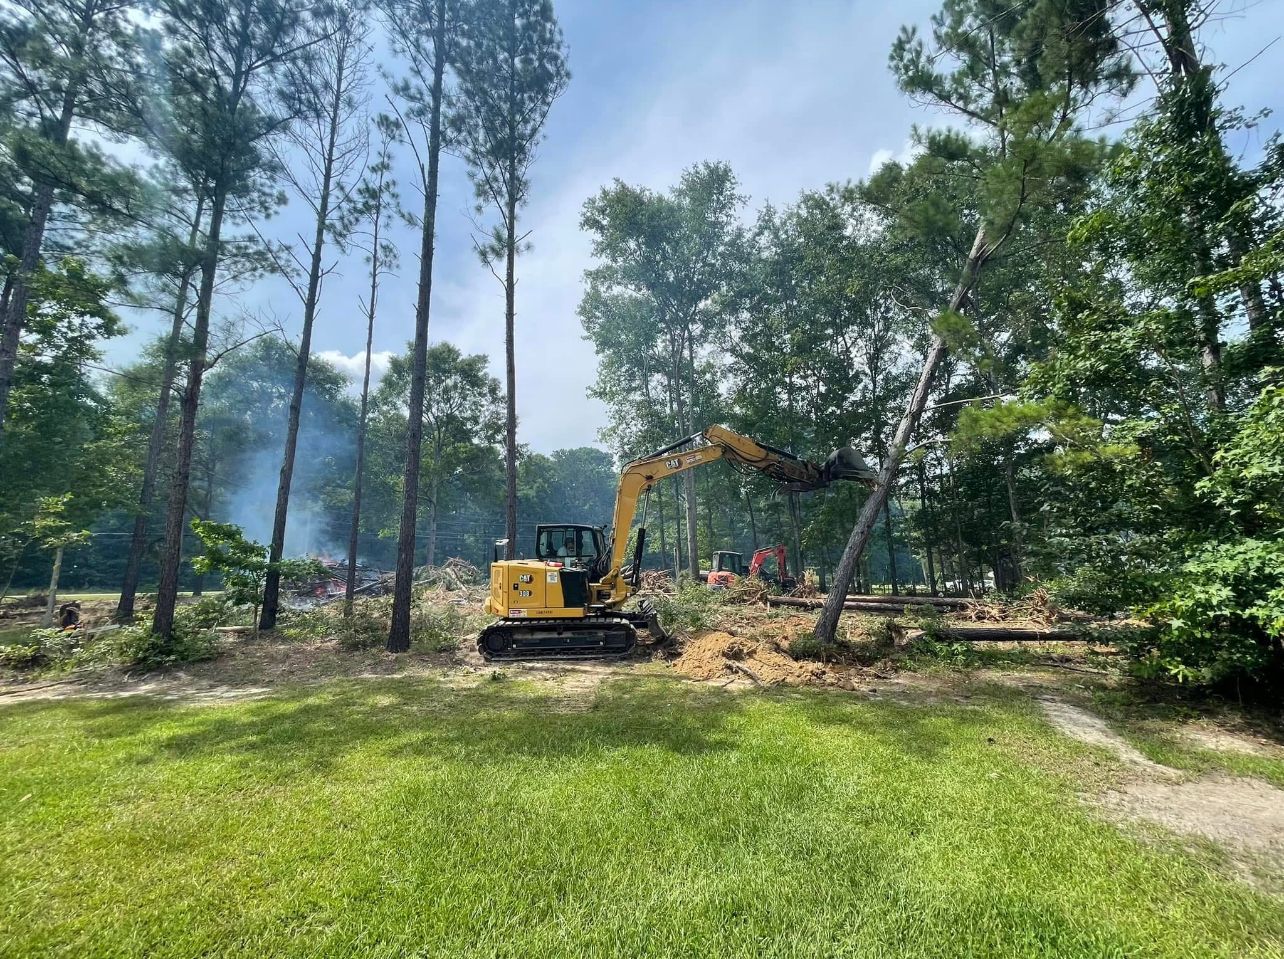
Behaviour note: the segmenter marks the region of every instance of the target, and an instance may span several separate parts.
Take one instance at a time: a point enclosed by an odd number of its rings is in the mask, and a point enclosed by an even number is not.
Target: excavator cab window
[[[594,568],[605,551],[602,531],[594,527],[582,526],[541,526],[537,528],[536,555],[539,560],[561,562],[566,566],[590,569]]]
[[[739,575],[744,575],[744,569],[741,554],[727,551],[719,551],[715,556],[715,572],[729,572]]]

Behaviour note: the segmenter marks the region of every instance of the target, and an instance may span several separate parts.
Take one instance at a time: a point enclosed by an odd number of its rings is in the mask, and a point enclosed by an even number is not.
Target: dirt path
[[[1284,791],[1258,779],[1217,774],[1194,777],[1150,760],[1096,715],[1076,705],[1045,695],[1037,698],[1049,722],[1061,732],[1084,743],[1110,751],[1129,769],[1129,777],[1123,784],[1085,799],[1119,823],[1144,822],[1180,836],[1209,840],[1224,851],[1235,875],[1257,886],[1273,890],[1284,890]]]

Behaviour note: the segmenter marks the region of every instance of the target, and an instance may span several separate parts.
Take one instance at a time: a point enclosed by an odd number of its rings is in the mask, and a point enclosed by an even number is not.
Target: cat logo
[[[533,574],[523,574],[519,576],[519,581],[522,583],[529,583],[533,582]]]
[[[670,470],[675,470],[679,468],[681,464],[681,460],[677,458],[665,460],[665,467]]]

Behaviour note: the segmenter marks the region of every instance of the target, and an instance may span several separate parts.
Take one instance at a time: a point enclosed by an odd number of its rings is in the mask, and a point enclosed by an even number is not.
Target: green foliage
[[[714,625],[723,605],[723,601],[720,591],[710,589],[705,583],[684,576],[679,578],[672,593],[660,593],[653,597],[654,606],[665,629],[687,629],[691,630],[708,628]]]
[[[183,664],[213,659],[218,655],[219,645],[216,636],[209,630],[195,625],[180,615],[176,617],[174,629],[168,640],[152,633],[146,627],[133,627],[125,635],[121,645],[122,661],[144,669],[161,669]]]
[[[1241,418],[1236,432],[1214,455],[1215,473],[1199,482],[1199,490],[1244,529],[1284,535],[1284,388],[1284,371],[1269,370],[1265,373],[1271,380],[1251,407]]]
[[[63,662],[71,658],[80,646],[74,631],[64,631],[60,629],[32,629],[23,636],[0,646],[0,667],[16,670],[29,670],[46,667]]]
[[[458,647],[468,629],[468,619],[462,611],[452,604],[432,604],[421,602],[412,607],[411,628],[411,639],[412,649],[425,652],[438,653],[453,651]]]
[[[1278,684],[1284,677],[1284,537],[1269,540],[1245,539],[1206,545],[1185,563],[1171,585],[1165,598],[1148,610],[1162,625],[1152,642],[1142,642],[1138,667],[1145,675],[1166,677],[1193,684],[1217,685],[1249,679]]]
[[[193,559],[193,568],[200,574],[217,573],[223,581],[223,599],[232,606],[248,606],[253,608],[256,620],[268,571],[274,566],[279,571],[283,585],[297,584],[329,575],[326,569],[317,559],[283,559],[275,564],[269,564],[267,547],[245,538],[241,528],[233,524],[194,519],[191,525],[203,544],[204,552]]]

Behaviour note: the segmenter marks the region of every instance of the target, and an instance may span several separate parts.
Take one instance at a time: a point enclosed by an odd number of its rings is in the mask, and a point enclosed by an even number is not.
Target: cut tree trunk
[[[928,399],[934,375],[947,351],[947,344],[938,332],[933,337],[921,374],[873,488],[864,505],[843,553],[827,600],[818,619],[815,636],[822,643],[832,643],[835,638],[842,602],[866,547],[876,520],[894,484],[899,467],[910,439],[917,428]],[[965,262],[959,282],[947,308],[949,312],[959,312],[977,281],[982,266],[990,252],[983,224],[977,231],[972,247]]]

